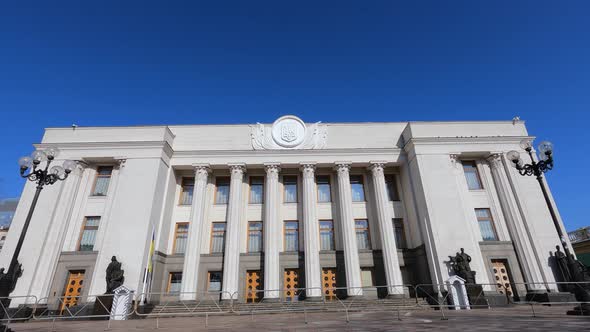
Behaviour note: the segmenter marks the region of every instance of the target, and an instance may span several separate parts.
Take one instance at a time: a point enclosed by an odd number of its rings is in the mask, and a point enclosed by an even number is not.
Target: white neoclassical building
[[[498,293],[497,280],[508,286],[512,296],[524,296],[532,292],[556,291],[550,253],[560,242],[536,179],[519,175],[506,159],[505,152],[520,149],[520,141],[530,138],[523,121],[473,122],[333,123],[305,123],[295,116],[285,116],[270,124],[48,128],[37,148],[58,147],[61,159],[80,160],[80,166],[67,180],[45,188],[42,193],[19,259],[25,270],[12,295],[44,297],[104,294],[106,287],[105,270],[113,255],[123,264],[126,286],[139,292],[172,293],[188,301],[206,292],[223,291],[221,297],[252,301],[262,298],[293,298],[299,294],[286,290],[306,287],[305,298],[334,297],[333,287],[348,288],[348,295],[380,296],[405,294],[407,284],[444,284],[451,275],[448,259],[462,248],[472,257],[471,268],[488,294]],[[8,266],[36,187],[27,182],[10,229],[10,234],[0,255],[0,266]],[[376,292],[370,287],[387,286]],[[155,247],[150,256],[152,239]]]

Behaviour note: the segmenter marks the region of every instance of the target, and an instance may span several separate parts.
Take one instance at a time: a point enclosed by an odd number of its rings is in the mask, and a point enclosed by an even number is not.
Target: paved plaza
[[[79,321],[39,322],[16,323],[9,326],[15,331],[76,331],[101,332],[106,330],[117,331],[160,330],[168,332],[191,331],[262,331],[266,332],[279,331],[442,331],[537,331],[541,330],[556,331],[590,331],[590,317],[578,317],[564,315],[569,307],[535,307],[535,313],[537,317],[533,317],[530,307],[521,307],[485,309],[457,312],[445,312],[446,320],[441,320],[442,314],[438,311],[402,311],[398,321],[398,313],[389,312],[350,313],[350,322],[346,323],[346,314],[342,312],[318,313],[305,315],[301,313],[228,316],[210,316],[206,322],[205,317],[188,317],[149,319],[112,322],[109,327],[109,321]],[[308,324],[304,323],[307,316]]]

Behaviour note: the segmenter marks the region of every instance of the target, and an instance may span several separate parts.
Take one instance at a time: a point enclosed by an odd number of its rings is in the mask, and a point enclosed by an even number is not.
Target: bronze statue
[[[108,266],[106,270],[106,279],[107,289],[106,294],[112,294],[115,289],[123,285],[124,279],[124,270],[121,269],[121,263],[117,261],[116,256],[112,256],[111,262]]]
[[[465,280],[466,284],[475,284],[475,276],[476,272],[471,270],[470,265],[471,259],[470,255],[469,255],[464,252],[464,248],[460,248],[460,254],[458,251],[454,257],[450,256],[449,255],[451,267],[456,275],[460,277]]]
[[[590,311],[590,270],[580,262],[578,261],[567,250],[565,254],[560,251],[560,247],[556,246],[557,251],[555,253],[557,265],[561,273],[567,289],[576,296],[577,301],[584,303],[574,309],[573,313],[589,315]]]

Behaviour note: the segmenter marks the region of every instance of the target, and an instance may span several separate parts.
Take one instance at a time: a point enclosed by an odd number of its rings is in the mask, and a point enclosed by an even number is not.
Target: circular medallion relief
[[[295,116],[288,115],[280,118],[275,121],[272,128],[272,136],[274,141],[279,145],[283,147],[290,148],[295,147],[301,144],[305,140],[306,126],[302,120]]]

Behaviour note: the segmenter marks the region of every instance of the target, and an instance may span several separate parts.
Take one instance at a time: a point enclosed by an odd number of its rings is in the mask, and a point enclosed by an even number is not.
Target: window
[[[96,238],[100,221],[100,217],[86,217],[84,223],[84,224],[80,238],[78,251],[93,251]]]
[[[361,175],[351,175],[350,178],[351,187],[352,191],[352,200],[355,202],[360,202],[365,201],[365,196],[363,182],[363,176]]]
[[[192,204],[195,179],[193,178],[182,178],[181,191],[180,201],[180,205],[190,205]]]
[[[400,200],[398,191],[397,189],[396,176],[391,174],[385,176],[386,188],[387,188],[388,196],[390,201],[398,201]]]
[[[262,251],[262,240],[263,242],[262,234],[263,226],[262,222],[256,221],[252,221],[248,223],[248,252],[254,253]]]
[[[396,241],[397,249],[403,249],[407,248],[403,219],[399,218],[394,218],[393,220],[394,232]]]
[[[112,166],[102,166],[98,167],[96,180],[92,196],[106,196],[107,194],[111,177],[113,168]]]
[[[374,285],[374,276],[373,269],[371,268],[361,268],[361,275],[362,287],[373,287]]]
[[[188,235],[189,223],[184,222],[180,223],[176,223],[175,234],[173,249],[174,254],[184,254],[186,250]]]
[[[208,274],[208,285],[207,290],[210,292],[220,292],[222,289],[222,277],[223,275],[221,271],[210,271]]]
[[[479,190],[483,189],[481,182],[480,176],[478,171],[476,163],[473,161],[463,161],[462,163],[469,190]]]
[[[224,252],[225,240],[225,236],[226,222],[213,222],[212,225],[211,243],[210,248],[211,253],[220,253]]]
[[[320,234],[320,250],[330,251],[334,250],[334,225],[332,220],[319,220]]]
[[[316,177],[317,186],[318,198],[318,202],[322,203],[325,202],[331,202],[331,195],[330,176],[324,175],[320,176]]]
[[[369,230],[368,220],[364,219],[362,220],[355,220],[356,233],[358,249],[361,250],[366,250],[371,249],[370,243]]]
[[[284,221],[284,252],[295,252],[299,250],[299,232],[298,221]]]
[[[6,236],[2,236],[0,239],[0,240],[4,241],[6,238]]]
[[[475,209],[475,211],[480,230],[484,241],[496,241],[498,240],[497,236],[491,215],[490,210],[486,208],[484,209]]]
[[[228,202],[229,197],[230,179],[227,177],[219,177],[217,178],[216,179],[216,187],[215,204],[227,204]]]
[[[283,178],[284,192],[284,202],[287,203],[296,203],[297,201],[297,177],[295,176],[284,176]]]
[[[250,177],[250,190],[249,203],[252,204],[261,204],[263,203],[264,191],[264,178],[262,177]]]
[[[179,293],[181,290],[182,276],[182,272],[170,272],[169,274],[169,278],[167,290],[168,293]]]

